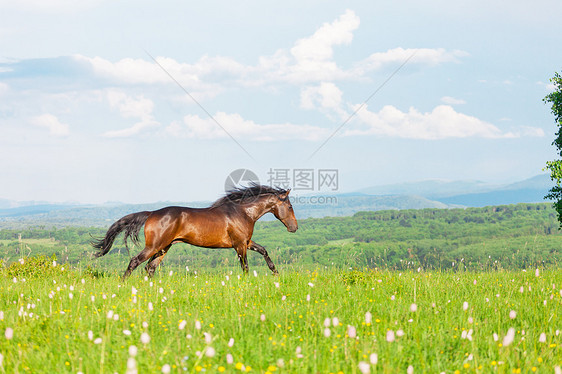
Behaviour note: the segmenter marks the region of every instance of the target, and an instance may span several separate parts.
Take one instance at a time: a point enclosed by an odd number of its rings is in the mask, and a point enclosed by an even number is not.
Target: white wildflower
[[[515,336],[515,329],[513,328],[509,328],[507,333],[504,338],[502,343],[504,347],[506,347],[510,345],[513,341]]]
[[[357,336],[356,328],[353,326],[348,324],[347,333],[350,339],[355,339]]]
[[[360,361],[358,364],[358,367],[361,373],[364,374],[369,374],[370,372],[370,364],[364,361]]]
[[[388,330],[386,334],[386,341],[389,342],[393,342],[395,339],[395,334],[393,330]]]
[[[209,346],[205,352],[205,354],[206,356],[211,358],[215,356],[216,352],[214,348]]]

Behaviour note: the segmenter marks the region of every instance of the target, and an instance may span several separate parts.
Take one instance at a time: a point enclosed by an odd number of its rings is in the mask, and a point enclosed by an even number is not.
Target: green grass
[[[21,240],[21,243],[31,245],[53,246],[60,245],[60,243],[55,240],[51,238],[27,238]],[[0,239],[0,244],[9,245],[7,244],[15,243],[19,243],[17,239]]]
[[[354,242],[354,238],[343,238],[345,239],[332,240],[328,240],[328,243],[331,244],[345,244],[352,243]]]
[[[51,265],[38,274],[25,277],[25,265],[19,268],[16,283],[7,268],[0,281],[0,344],[3,361],[0,371],[42,373],[65,372],[103,373],[126,372],[129,346],[139,347],[135,361],[140,373],[161,372],[163,365],[170,365],[173,372],[239,372],[243,369],[253,373],[359,373],[359,361],[369,362],[371,354],[376,353],[379,361],[371,367],[371,373],[404,373],[410,364],[416,373],[520,372],[554,372],[554,366],[562,364],[562,336],[558,332],[562,327],[562,273],[557,269],[541,271],[537,278],[535,272],[509,271],[475,273],[312,270],[281,270],[280,277],[273,277],[262,268],[257,268],[258,276],[237,277],[240,271],[177,271],[169,276],[168,270],[159,272],[152,280],[146,280],[140,268],[123,284],[117,275]],[[512,326],[515,330],[515,339],[510,346],[502,346],[503,337]],[[392,342],[386,340],[388,330],[404,332]],[[348,337],[348,325],[355,326],[357,338]],[[151,337],[149,344],[141,343],[140,337],[144,331]],[[13,339],[8,339],[3,335],[7,328],[13,328]],[[330,337],[326,337],[324,323],[329,318]],[[373,314],[371,324],[365,321],[366,312]],[[545,333],[546,343],[539,342],[540,333]],[[470,331],[471,339],[463,338],[463,331]],[[233,364],[227,363],[227,354],[233,355]],[[117,320],[107,317],[109,312],[119,316]],[[210,334],[212,340],[206,343],[204,333]],[[517,315],[514,320],[508,315],[512,309]],[[209,346],[216,354],[208,358]],[[335,316],[340,322],[333,326]],[[412,303],[418,308],[411,312]],[[92,331],[93,341],[87,336]]]

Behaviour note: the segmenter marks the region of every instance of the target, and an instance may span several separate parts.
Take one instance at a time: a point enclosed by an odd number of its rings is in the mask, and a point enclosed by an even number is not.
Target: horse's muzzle
[[[296,232],[298,228],[298,226],[296,225],[293,226],[292,224],[291,226],[287,227],[287,230],[292,233]]]

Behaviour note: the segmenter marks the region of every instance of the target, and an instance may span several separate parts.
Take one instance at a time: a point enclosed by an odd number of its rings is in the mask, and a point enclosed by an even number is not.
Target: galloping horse
[[[247,249],[261,253],[273,274],[278,273],[265,248],[251,240],[256,221],[265,214],[270,212],[285,225],[289,232],[295,232],[299,227],[288,195],[291,190],[253,184],[249,187],[233,189],[207,208],[193,208],[172,206],[153,211],[145,211],[127,215],[112,224],[103,239],[91,243],[97,250],[96,257],[101,257],[109,252],[115,239],[119,233],[124,232],[124,240],[126,247],[128,237],[138,246],[140,229],[144,224],[145,247],[138,255],[132,258],[122,278],[127,278],[135,268],[145,261],[149,260],[145,268],[149,276],[153,274],[172,244],[179,242],[185,242],[196,246],[210,248],[235,248],[243,271],[248,274]]]

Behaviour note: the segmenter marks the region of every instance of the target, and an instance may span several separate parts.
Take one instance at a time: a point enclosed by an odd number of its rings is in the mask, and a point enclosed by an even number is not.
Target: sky
[[[253,171],[264,185],[283,173],[292,185],[303,170],[316,177],[312,192],[322,192],[318,177],[322,170],[337,170],[337,192],[349,192],[371,186],[422,180],[476,180],[491,183],[515,182],[542,173],[546,161],[557,158],[552,142],[557,125],[542,98],[554,89],[548,79],[562,69],[562,26],[558,18],[562,10],[562,1],[416,1],[338,1],[230,2],[140,1],[0,0],[0,200],[96,203],[215,200],[224,192],[225,180],[232,171],[242,168]]]

